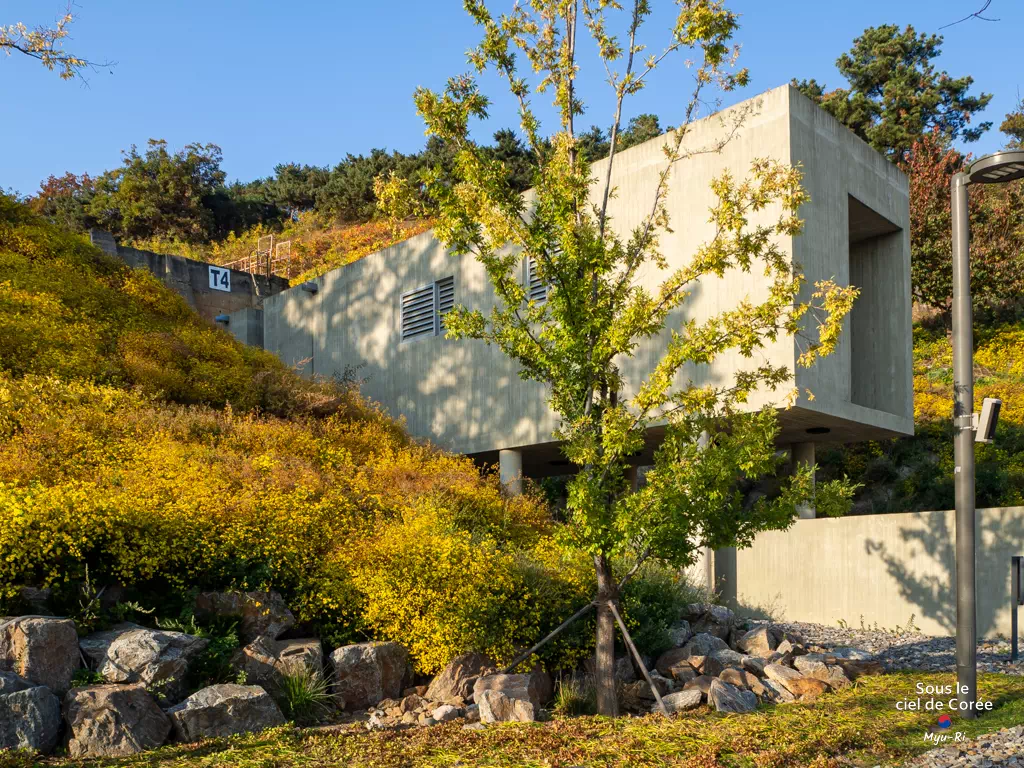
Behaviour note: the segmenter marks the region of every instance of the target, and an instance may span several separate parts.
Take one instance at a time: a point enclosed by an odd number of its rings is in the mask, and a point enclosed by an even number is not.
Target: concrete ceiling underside
[[[833,443],[845,443],[884,439],[903,436],[890,430],[844,419],[815,411],[796,407],[779,411],[780,435],[776,442],[779,448],[787,448],[794,443],[812,442],[824,444]],[[528,477],[537,478],[570,474],[574,472],[574,468],[563,456],[558,441],[516,448],[522,452],[523,474]],[[665,427],[658,426],[648,429],[645,448],[631,460],[637,466],[651,465],[654,460],[654,452],[664,439]],[[498,461],[498,450],[469,455],[479,465],[496,465]]]

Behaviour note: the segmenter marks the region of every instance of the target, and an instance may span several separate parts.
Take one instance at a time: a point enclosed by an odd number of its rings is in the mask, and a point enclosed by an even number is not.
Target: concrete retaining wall
[[[726,602],[751,615],[769,614],[778,619],[815,622],[835,626],[841,620],[859,628],[861,621],[889,629],[906,625],[911,616],[925,634],[953,635],[955,624],[955,534],[953,510],[932,512],[855,516],[833,519],[798,520],[788,531],[763,533],[745,551],[723,550],[716,553],[715,575]],[[977,511],[977,615],[979,636],[1010,635],[1010,556],[1024,554],[1024,507],[982,509]]]
[[[110,254],[116,256],[133,268],[147,269],[167,286],[179,294],[204,318],[211,321],[218,316],[249,308],[259,309],[264,299],[288,288],[290,283],[287,279],[275,276],[268,277],[230,269],[230,291],[216,290],[210,286],[210,269],[217,266],[174,255],[160,254],[119,245],[110,233],[100,230],[90,230],[90,238],[93,244]]]

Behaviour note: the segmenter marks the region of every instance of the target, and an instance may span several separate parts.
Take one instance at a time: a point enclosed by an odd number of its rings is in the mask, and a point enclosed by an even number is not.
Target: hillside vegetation
[[[127,615],[139,621],[190,620],[191,598],[198,589],[275,589],[282,592],[303,624],[332,644],[374,638],[399,639],[410,649],[419,672],[433,672],[459,652],[477,648],[503,660],[541,636],[589,600],[589,558],[561,545],[546,503],[536,494],[510,498],[492,473],[481,473],[469,460],[411,440],[401,425],[343,381],[304,381],[269,354],[245,346],[205,322],[147,272],[131,270],[74,235],[45,222],[9,198],[0,197],[0,615],[21,610],[19,586],[52,587],[57,602],[87,630]],[[666,631],[687,596],[671,576],[650,569],[625,598],[631,624],[645,624],[638,639],[651,654],[668,645]],[[552,647],[545,658],[552,664],[572,663],[588,653],[590,633],[585,623]],[[127,585],[122,604],[99,616],[88,607],[98,586]],[[133,615],[130,602],[157,613]]]
[[[952,347],[947,327],[933,321],[914,324],[914,437],[831,447],[818,452],[819,477],[832,477],[844,474],[862,484],[854,505],[854,513],[893,512],[953,509],[954,476],[952,415],[953,407]],[[975,323],[975,411],[980,411],[984,397],[997,397],[1004,401],[994,444],[976,444],[977,484],[977,503],[979,507],[1024,505],[1024,322],[1003,320]]]
[[[278,231],[261,223],[236,236],[234,232],[222,240],[196,245],[182,240],[156,237],[131,241],[134,247],[159,253],[168,253],[217,264],[236,263],[254,253],[261,237],[273,234],[275,243],[290,242],[290,259],[275,270],[279,274],[290,278],[294,284],[311,279],[427,230],[432,226],[432,219],[415,219],[397,222],[382,220],[352,223],[326,223],[315,212],[305,212],[286,222]]]

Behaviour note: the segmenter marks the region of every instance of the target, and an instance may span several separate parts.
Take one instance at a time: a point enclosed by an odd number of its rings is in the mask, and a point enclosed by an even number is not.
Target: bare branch
[[[958,20],[939,27],[940,30],[962,23],[971,19],[976,18],[983,21],[996,22],[1000,21],[1000,19],[994,18],[989,18],[982,15],[990,6],[993,0],[987,0],[981,9]]]

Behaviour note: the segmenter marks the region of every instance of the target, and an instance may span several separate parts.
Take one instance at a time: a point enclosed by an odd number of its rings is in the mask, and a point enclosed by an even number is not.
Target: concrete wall
[[[229,314],[226,328],[237,340],[246,345],[263,348],[264,344],[264,329],[263,310],[254,308],[244,308]]]
[[[429,231],[318,278],[316,295],[294,288],[265,300],[265,347],[292,365],[303,361],[306,373],[332,375],[358,366],[366,394],[406,419],[411,433],[464,453],[475,454],[549,443],[556,423],[539,385],[519,379],[516,367],[497,350],[474,341],[452,341],[436,336],[400,341],[401,294],[445,277],[454,276],[455,302],[487,313],[495,301],[483,269],[471,256],[451,257]],[[755,159],[769,157],[785,162],[802,162],[813,201],[801,214],[808,222],[807,233],[796,239],[779,239],[779,247],[805,266],[809,278],[832,277],[848,283],[850,275],[848,196],[854,195],[886,221],[905,229],[909,220],[906,179],[898,170],[788,85],[693,124],[683,149],[692,155],[678,165],[671,178],[667,204],[673,231],[662,236],[661,247],[671,270],[680,267],[713,233],[708,210],[715,202],[709,183],[725,170],[742,179]],[[910,365],[909,241],[903,236],[896,256],[879,260],[877,272],[892,286],[891,309],[898,321],[885,328],[887,351],[897,358],[898,375],[864,360],[865,376],[889,379],[900,395],[877,400],[887,408],[868,407],[852,401],[851,350],[847,347],[818,371],[798,373],[797,383],[815,394],[781,416],[784,443],[816,439],[839,440],[869,439],[912,433]],[[627,382],[643,381],[665,347],[670,331],[691,318],[704,319],[746,296],[756,302],[767,295],[764,277],[756,268],[752,274],[732,273],[696,284],[686,305],[671,315],[666,332],[641,344],[632,358],[619,362]],[[612,228],[626,236],[650,211],[657,179],[666,162],[660,137],[619,154],[612,173],[617,194],[610,208]],[[781,338],[749,361],[736,353],[725,354],[710,366],[690,366],[679,373],[678,384],[730,382],[736,371],[759,365],[763,359],[794,369],[798,348],[792,339]],[[651,264],[637,278],[647,288],[656,288],[666,275]],[[748,404],[752,409],[781,400],[779,393],[758,393]],[[780,211],[772,208],[751,216],[750,226],[774,221]],[[828,436],[809,437],[807,428],[830,429]],[[732,136],[722,151],[712,151],[726,136]],[[604,162],[595,164],[594,177],[602,176]]]
[[[778,619],[815,622],[835,626],[841,620],[859,628],[861,620],[887,628],[906,625],[912,614],[916,625],[927,634],[953,635],[955,626],[955,534],[953,510],[932,512],[855,516],[832,519],[799,520],[787,531],[761,533],[748,550],[716,552],[716,579],[726,601],[749,615],[772,615]],[[979,636],[1010,635],[1010,556],[1024,554],[1024,507],[982,509],[977,511],[977,615]]]
[[[790,160],[804,169],[804,185],[812,200],[799,211],[805,222],[803,234],[794,241],[794,258],[806,276],[805,294],[812,290],[815,280],[832,279],[861,288],[861,294],[845,327],[838,353],[808,368],[797,368],[796,383],[801,390],[810,389],[816,399],[809,404],[803,395],[799,405],[815,411],[859,423],[869,423],[877,412],[894,414],[900,422],[899,432],[913,434],[909,187],[908,179],[900,170],[794,88],[788,86]],[[858,438],[839,429],[833,430],[834,436],[843,441]],[[874,247],[865,242],[874,237]]]
[[[90,230],[90,238],[94,245],[119,258],[133,268],[147,269],[166,285],[184,298],[201,316],[212,322],[217,315],[228,314],[247,308],[259,308],[266,297],[282,291],[290,287],[287,279],[275,276],[268,277],[230,269],[230,291],[215,290],[210,287],[209,268],[213,265],[174,255],[160,254],[119,245],[109,233],[101,230]]]

